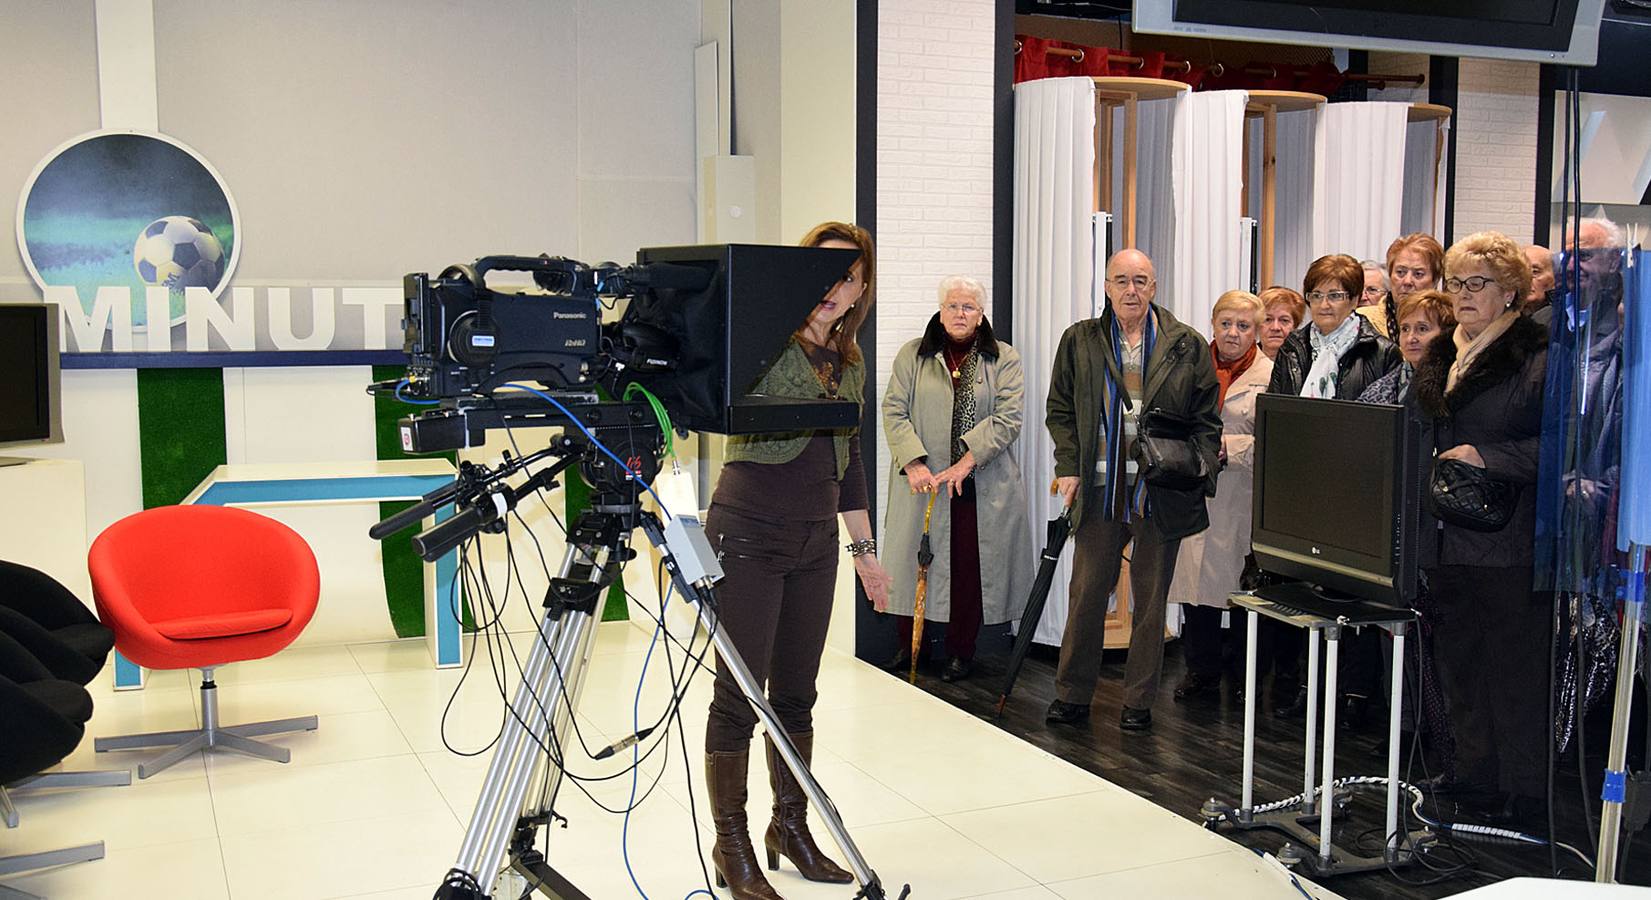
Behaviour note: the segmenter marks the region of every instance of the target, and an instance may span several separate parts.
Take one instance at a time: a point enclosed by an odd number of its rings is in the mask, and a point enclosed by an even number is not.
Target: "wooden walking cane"
[[[927,587],[928,569],[934,558],[930,540],[930,523],[934,506],[939,491],[932,491],[928,500],[924,518],[924,527],[919,546],[917,576],[914,605],[911,656],[909,681],[914,684],[922,645],[922,635]]]

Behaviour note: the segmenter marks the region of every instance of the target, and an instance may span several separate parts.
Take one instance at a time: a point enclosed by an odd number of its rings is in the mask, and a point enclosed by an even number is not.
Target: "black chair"
[[[52,677],[52,672],[16,640],[0,632],[0,722],[6,722],[6,739],[0,742],[0,810],[8,827],[17,827],[18,817],[8,792],[12,787],[60,787],[87,784],[130,784],[130,772],[40,774],[72,753],[84,737],[85,724],[93,714],[92,698],[80,684]],[[102,842],[69,848],[0,858],[0,876],[102,858],[105,852]],[[0,887],[0,895],[25,896],[14,889]]]
[[[58,678],[84,685],[89,683],[103,668],[114,645],[114,633],[99,621],[80,599],[56,580],[42,572],[21,564],[0,560],[0,630],[20,643]]]

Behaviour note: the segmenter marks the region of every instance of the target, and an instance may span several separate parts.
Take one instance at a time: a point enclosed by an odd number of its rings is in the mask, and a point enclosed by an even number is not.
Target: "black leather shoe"
[[[886,670],[899,674],[908,674],[910,670],[911,658],[909,648],[902,647],[896,654],[883,665]]]
[[[1176,700],[1181,700],[1205,696],[1215,696],[1219,694],[1221,679],[1219,675],[1211,675],[1196,673],[1189,673],[1174,690],[1173,695]]]
[[[1046,723],[1053,724],[1076,724],[1086,721],[1089,717],[1090,709],[1088,705],[1069,703],[1057,699],[1051,702],[1046,715]]]
[[[954,682],[967,678],[972,670],[972,661],[954,657],[949,660],[942,673],[941,677],[944,682]]]
[[[1125,731],[1144,731],[1150,729],[1152,722],[1151,714],[1149,709],[1137,709],[1125,706],[1122,711],[1120,723],[1120,728]]]

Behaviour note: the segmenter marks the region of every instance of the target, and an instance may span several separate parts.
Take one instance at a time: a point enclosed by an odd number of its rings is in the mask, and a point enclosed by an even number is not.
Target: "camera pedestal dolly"
[[[558,760],[547,759],[546,747],[565,757],[570,723],[588,665],[601,598],[634,553],[629,547],[630,535],[638,526],[660,552],[677,592],[694,604],[722,662],[729,668],[779,752],[845,856],[866,900],[886,900],[885,888],[847,832],[837,812],[799,754],[731,640],[719,627],[712,583],[722,574],[696,519],[682,516],[665,525],[638,504],[639,482],[590,444],[565,435],[556,447],[505,464],[451,492],[462,511],[418,536],[414,542],[422,556],[439,556],[480,530],[503,530],[506,512],[522,497],[549,484],[556,474],[576,463],[594,488],[590,507],[571,524],[565,558],[548,591],[538,637],[526,661],[506,725],[497,744],[457,858],[435,896],[436,900],[480,900],[494,896],[494,882],[508,865],[541,894],[566,900],[589,900],[534,849],[534,835],[554,817],[553,807],[563,774]],[[603,442],[630,452],[631,467],[646,481],[657,471],[658,429],[630,424],[611,428]],[[561,458],[517,486],[506,485],[503,479],[548,452]],[[529,789],[543,765],[544,787],[537,802],[529,803]],[[908,885],[898,896],[902,900],[911,893]],[[650,432],[652,441],[637,441]]]

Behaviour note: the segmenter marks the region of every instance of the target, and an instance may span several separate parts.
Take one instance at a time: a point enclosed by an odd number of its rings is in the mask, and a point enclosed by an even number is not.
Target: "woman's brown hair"
[[[1362,293],[1364,284],[1364,271],[1361,263],[1353,257],[1343,254],[1334,254],[1320,257],[1310,265],[1304,278],[1303,295],[1311,293],[1319,283],[1327,280],[1337,283],[1356,304]]]
[[[864,289],[851,307],[833,326],[832,333],[834,347],[845,365],[861,361],[861,355],[856,339],[858,330],[868,317],[875,298],[875,249],[871,235],[864,228],[848,223],[828,221],[814,227],[800,242],[800,246],[817,247],[831,240],[843,241],[854,245],[859,249]]]

